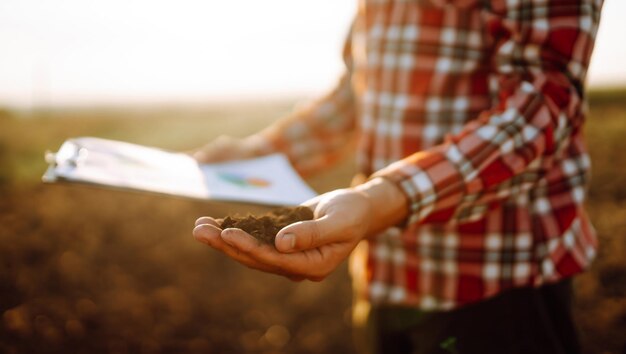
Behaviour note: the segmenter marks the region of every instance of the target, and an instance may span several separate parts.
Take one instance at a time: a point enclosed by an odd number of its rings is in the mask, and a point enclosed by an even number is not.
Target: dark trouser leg
[[[524,288],[509,290],[493,298],[449,312],[421,312],[414,309],[393,307],[372,308],[368,321],[371,346],[374,353],[397,353],[434,354],[438,353],[483,354],[495,353],[520,354],[538,353],[563,354],[576,354],[580,352],[577,336],[571,313],[572,291],[571,278],[558,283],[544,286],[540,288]],[[447,341],[448,345],[445,349],[440,345]]]

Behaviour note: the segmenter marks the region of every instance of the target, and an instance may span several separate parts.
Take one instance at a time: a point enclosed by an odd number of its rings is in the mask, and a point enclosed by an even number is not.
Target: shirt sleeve
[[[375,173],[396,183],[406,195],[410,206],[408,224],[430,222],[446,222],[452,219],[469,220],[481,217],[488,209],[490,204],[532,189],[557,164],[564,163],[560,159],[573,142],[571,137],[581,128],[583,117],[583,84],[597,31],[602,1],[587,0],[573,1],[545,1],[523,0],[501,2],[502,9],[494,8],[489,14],[486,28],[495,45],[492,64],[500,86],[500,99],[497,105],[466,125],[460,133],[446,138],[444,143],[409,156]],[[571,174],[582,173],[584,162],[571,161],[564,171]],[[556,175],[566,184],[565,177]]]
[[[356,119],[354,97],[351,85],[351,44],[349,36],[344,45],[343,56],[347,71],[342,75],[335,88],[322,98],[296,110],[292,114],[281,119],[260,133],[269,146],[269,150],[282,152],[286,154],[296,169],[303,175],[308,175],[314,172],[331,166],[349,151],[354,141]]]

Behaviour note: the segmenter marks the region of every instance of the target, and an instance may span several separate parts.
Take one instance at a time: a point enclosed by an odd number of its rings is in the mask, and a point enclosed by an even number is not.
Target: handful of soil
[[[275,209],[261,216],[257,216],[249,214],[246,216],[228,216],[222,220],[220,224],[222,229],[231,228],[238,228],[253,236],[264,243],[273,245],[277,232],[287,225],[300,221],[312,220],[314,216],[312,210],[307,207],[299,206],[291,208],[281,208]]]

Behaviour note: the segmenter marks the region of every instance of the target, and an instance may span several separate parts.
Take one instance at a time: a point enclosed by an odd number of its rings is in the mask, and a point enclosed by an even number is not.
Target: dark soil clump
[[[231,228],[238,228],[253,236],[262,242],[274,245],[275,237],[279,230],[288,225],[299,221],[312,220],[314,215],[311,209],[307,207],[300,206],[292,208],[281,208],[275,209],[266,214],[259,216],[252,215],[242,216],[237,215],[233,216],[228,216],[221,221],[221,225],[222,229]]]

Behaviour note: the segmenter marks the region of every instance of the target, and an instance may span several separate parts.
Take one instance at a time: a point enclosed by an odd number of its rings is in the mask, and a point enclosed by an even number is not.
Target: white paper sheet
[[[51,166],[43,177],[44,182],[55,182],[62,181],[84,183],[127,189],[160,193],[192,198],[247,202],[272,205],[297,205],[317,195],[298,175],[284,155],[274,154],[252,159],[213,164],[199,164],[188,155],[122,142],[90,137],[84,137],[67,140],[56,154],[50,154],[46,157]]]

